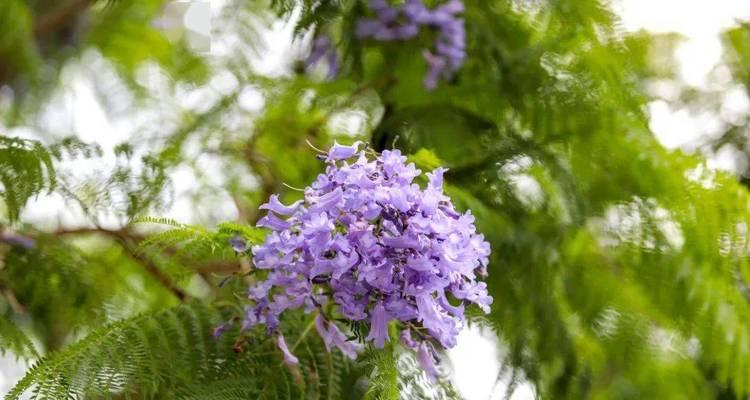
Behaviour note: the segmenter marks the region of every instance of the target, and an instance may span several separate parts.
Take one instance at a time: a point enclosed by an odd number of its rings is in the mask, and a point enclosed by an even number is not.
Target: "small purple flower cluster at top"
[[[356,33],[359,38],[370,38],[381,41],[410,40],[419,34],[421,27],[425,26],[438,30],[438,36],[433,50],[423,49],[423,55],[428,65],[428,71],[424,79],[424,86],[428,89],[435,89],[440,77],[449,77],[457,71],[464,63],[466,56],[466,40],[464,20],[457,15],[464,11],[464,3],[460,0],[451,0],[431,10],[426,7],[421,0],[405,0],[405,4],[398,6],[390,5],[388,0],[370,0],[370,9],[374,12],[376,19],[361,18],[357,23]]]
[[[389,323],[397,320],[402,344],[418,352],[418,359],[425,370],[433,376],[437,374],[435,363],[438,359],[435,346],[449,348],[456,345],[456,338],[464,323],[464,305],[477,304],[486,314],[492,301],[485,283],[477,281],[477,276],[485,276],[491,245],[476,231],[472,214],[457,212],[443,190],[443,167],[427,173],[428,182],[424,190],[413,181],[422,173],[397,150],[384,151],[381,155],[366,149],[360,151],[361,142],[350,146],[334,145],[328,153],[319,155],[327,164],[327,169],[304,192],[304,199],[289,205],[282,204],[276,195],[259,208],[269,211],[257,224],[271,230],[264,243],[251,248],[256,269],[268,271],[267,278],[252,285],[247,293],[252,304],[246,308],[243,330],[262,324],[274,335],[288,365],[297,362],[279,329],[279,315],[286,310],[299,308],[316,313],[315,325],[328,350],[335,347],[354,360],[363,344],[347,334],[335,321],[369,325],[369,335],[361,339],[381,349],[389,338]]]

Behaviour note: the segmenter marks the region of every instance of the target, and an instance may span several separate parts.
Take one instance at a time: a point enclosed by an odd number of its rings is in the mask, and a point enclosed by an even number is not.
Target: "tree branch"
[[[148,257],[138,252],[131,242],[143,240],[142,236],[134,233],[126,229],[112,230],[101,228],[77,228],[54,231],[54,235],[60,236],[86,234],[99,234],[109,236],[119,243],[123,249],[129,256],[143,267],[145,271],[155,279],[163,286],[174,294],[181,302],[185,302],[189,300],[189,295],[181,288],[175,284],[169,276],[162,272],[160,268]]]
[[[210,274],[214,273],[219,274],[224,274],[226,275],[242,271],[242,266],[237,262],[214,262],[198,267],[198,272],[202,274]]]
[[[33,32],[36,39],[57,31],[63,27],[73,18],[89,7],[93,2],[93,0],[70,0],[49,13],[43,15],[34,21]]]
[[[11,289],[4,285],[5,284],[0,283],[0,294],[6,301],[12,310],[17,314],[26,314],[26,310],[24,306],[20,303],[15,295]]]
[[[141,240],[143,237],[132,232],[132,231],[125,229],[119,229],[113,230],[104,228],[94,227],[95,228],[81,227],[83,228],[62,229],[52,232],[52,236],[67,236],[91,234],[99,234],[116,238],[126,237]]]
[[[140,253],[129,244],[127,239],[121,237],[118,241],[126,252],[135,260],[142,265],[147,272],[166,288],[169,290],[183,303],[189,301],[189,295],[182,289],[174,283],[170,277],[163,273],[153,261],[149,258]]]

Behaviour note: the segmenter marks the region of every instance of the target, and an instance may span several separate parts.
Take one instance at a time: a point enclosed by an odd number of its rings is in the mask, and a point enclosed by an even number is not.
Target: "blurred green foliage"
[[[285,368],[273,342],[263,331],[229,332],[217,340],[211,337],[212,328],[239,314],[252,261],[233,254],[227,240],[238,235],[255,244],[264,233],[254,228],[260,206],[273,192],[292,202],[322,169],[311,148],[360,139],[379,150],[398,146],[422,169],[448,166],[447,190],[461,209],[471,209],[493,249],[488,282],[494,302],[490,316],[472,315],[472,323],[492,328],[504,347],[503,368],[531,384],[542,399],[622,399],[747,398],[750,392],[749,192],[733,176],[709,169],[701,158],[664,150],[650,133],[644,107],[650,99],[645,83],[670,77],[674,66],[668,55],[678,38],[622,33],[609,7],[599,0],[466,1],[468,60],[455,77],[429,93],[421,84],[426,69],[419,41],[382,44],[358,41],[352,23],[364,8],[363,1],[227,1],[214,17],[214,52],[193,52],[185,41],[170,41],[152,22],[160,16],[164,1],[9,1],[0,2],[0,155],[0,192],[5,206],[0,223],[0,349],[35,362],[8,398],[29,394],[36,398],[184,398],[207,399],[284,398],[458,398],[447,379],[427,383],[409,354],[396,346],[366,353],[355,363],[325,350],[306,315],[290,314],[282,325],[301,362],[299,368]],[[70,132],[45,121],[45,111],[56,105],[75,69],[89,80],[108,117],[132,119],[130,139],[107,148],[72,137]],[[305,36],[327,34],[335,40],[343,71],[330,82],[300,67],[262,76],[255,67],[265,49],[262,34],[277,17],[296,25],[292,58],[303,60]],[[35,197],[51,193],[82,216],[81,226],[33,224],[24,218]],[[173,204],[177,173],[195,184],[190,203],[199,226],[157,217]],[[727,33],[728,56],[738,84],[748,87],[748,30],[743,25]],[[215,217],[222,207],[237,210],[233,222]],[[20,131],[32,133],[36,140],[16,138]]]

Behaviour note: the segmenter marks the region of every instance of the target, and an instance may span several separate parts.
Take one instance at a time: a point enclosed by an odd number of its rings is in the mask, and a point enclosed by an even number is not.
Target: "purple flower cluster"
[[[423,49],[423,55],[428,65],[428,70],[423,83],[427,89],[435,89],[440,77],[448,77],[457,71],[466,59],[464,20],[457,16],[465,10],[462,0],[451,0],[431,10],[426,7],[421,0],[406,0],[402,6],[394,6],[389,4],[388,0],[370,0],[370,9],[374,12],[376,19],[361,18],[357,24],[356,33],[359,38],[370,38],[381,41],[410,40],[419,34],[421,27],[425,26],[438,30],[438,35],[433,49]]]
[[[426,174],[428,182],[424,189],[414,182],[422,173],[397,150],[385,151],[379,155],[369,150],[358,150],[362,145],[358,142],[351,146],[334,145],[328,153],[319,155],[327,164],[327,169],[304,192],[304,199],[289,205],[282,204],[276,195],[259,208],[269,211],[257,224],[271,230],[264,243],[251,248],[256,269],[267,271],[267,276],[250,287],[248,294],[252,304],[246,308],[243,329],[265,324],[269,332],[274,333],[288,363],[296,361],[279,330],[279,315],[286,310],[300,308],[316,313],[315,325],[327,348],[335,347],[351,358],[355,358],[363,345],[346,333],[355,323],[367,327],[360,338],[380,349],[390,340],[389,326],[393,320],[400,331],[401,342],[407,347],[418,350],[418,358],[426,370],[435,373],[436,345],[449,349],[456,344],[456,337],[464,323],[464,306],[473,302],[487,312],[492,301],[485,283],[476,281],[477,275],[485,276],[491,246],[476,231],[471,213],[458,213],[442,190],[444,169],[440,168]],[[345,321],[343,330],[335,321]]]

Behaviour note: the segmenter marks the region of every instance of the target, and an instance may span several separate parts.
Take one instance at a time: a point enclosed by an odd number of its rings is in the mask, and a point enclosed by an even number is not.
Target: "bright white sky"
[[[630,31],[645,29],[655,32],[679,32],[688,38],[679,48],[677,55],[680,62],[681,75],[685,83],[702,88],[709,84],[707,77],[720,61],[721,47],[718,34],[739,19],[750,20],[750,0],[614,0],[614,4],[623,19],[624,27]],[[458,389],[467,400],[503,399],[505,384],[494,385],[498,372],[498,347],[494,339],[476,329],[469,329],[459,337],[459,346],[449,351],[450,360],[455,369],[454,380]],[[64,108],[58,109],[60,118],[67,119],[84,140],[101,141],[105,149],[120,141],[118,134],[128,130],[108,120],[101,106],[96,103],[90,85],[77,78],[71,86],[72,91]],[[661,142],[668,148],[690,148],[689,144],[717,129],[716,118],[703,115],[692,115],[685,110],[674,110],[665,102],[656,102],[649,106],[652,128]],[[37,212],[25,214],[26,220],[56,220],[64,207],[55,199],[40,199],[35,208]],[[9,389],[22,373],[22,366],[7,358],[0,360],[0,394]],[[725,99],[729,110],[743,114],[750,106],[750,102],[743,93],[727,89]],[[289,49],[279,51],[275,43],[274,48],[258,66],[261,70],[273,71],[284,58]],[[512,397],[513,400],[533,399],[533,390],[529,385],[521,384]],[[277,26],[267,38],[277,40],[288,35],[289,27]],[[718,157],[714,162],[715,167],[731,167],[731,162]],[[176,216],[191,211],[186,204],[182,204]],[[191,186],[185,182],[176,182],[176,186]],[[69,215],[68,223],[76,217]],[[100,135],[108,131],[113,135]],[[196,31],[205,30],[201,25]]]

